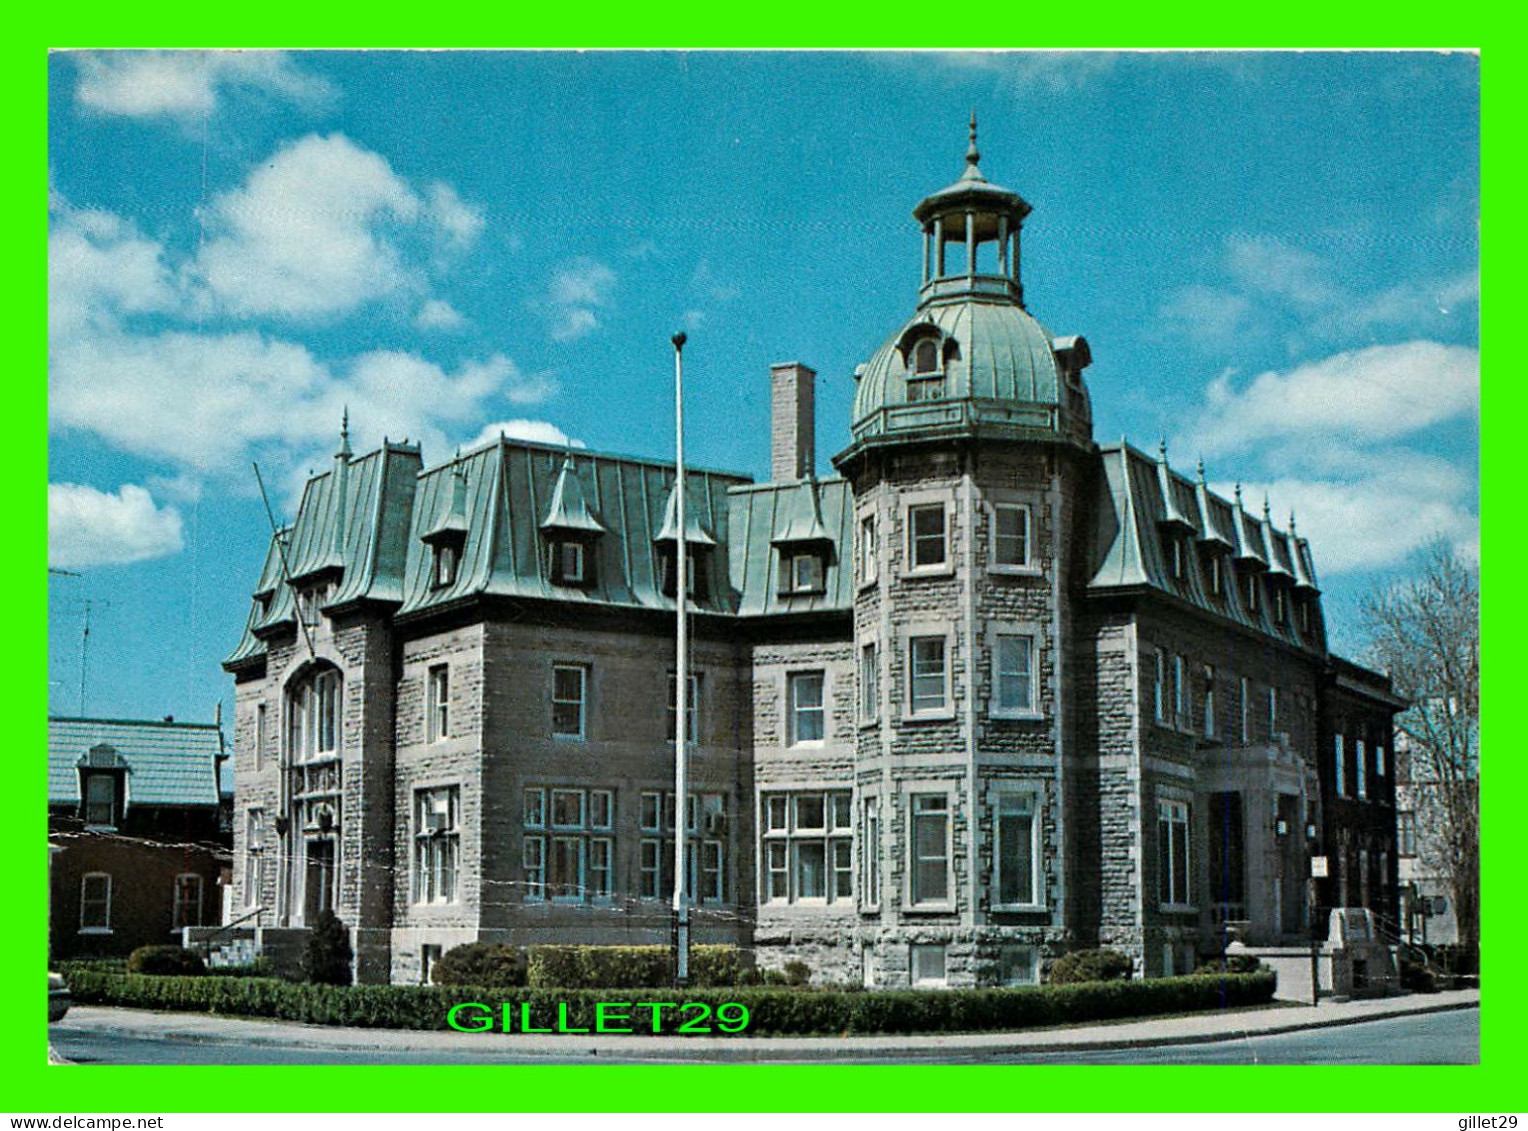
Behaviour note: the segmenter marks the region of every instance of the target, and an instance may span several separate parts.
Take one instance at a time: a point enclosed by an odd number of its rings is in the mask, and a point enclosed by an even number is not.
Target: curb
[[[256,1032],[229,1034],[174,1029],[148,1030],[129,1025],[99,1025],[81,1031],[99,1035],[208,1046],[282,1047],[335,1052],[410,1052],[460,1053],[464,1064],[488,1053],[563,1060],[596,1060],[603,1056],[624,1059],[729,1062],[786,1061],[833,1061],[907,1057],[935,1060],[948,1056],[1054,1054],[1207,1044],[1331,1028],[1397,1018],[1480,1008],[1478,999],[1375,1010],[1355,1015],[1294,1021],[1265,1027],[1139,1037],[1051,1040],[1013,1033],[1014,1040],[1001,1041],[999,1033],[959,1034],[903,1038],[904,1043],[850,1047],[831,1037],[745,1038],[761,1044],[708,1044],[664,1038],[653,1044],[646,1038],[599,1044],[544,1042],[522,1048],[500,1043],[407,1046],[338,1035],[360,1030],[333,1030],[337,1039],[317,1039],[298,1033],[267,1036]],[[249,1021],[254,1029],[268,1019],[248,1019],[221,1015],[199,1014],[222,1021]],[[149,1011],[133,1011],[146,1016],[166,1016]],[[416,1031],[383,1030],[393,1035]],[[324,1032],[323,1026],[302,1026]]]

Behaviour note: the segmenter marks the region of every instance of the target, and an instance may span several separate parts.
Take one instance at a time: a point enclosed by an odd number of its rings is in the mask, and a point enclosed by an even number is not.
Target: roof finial
[[[1239,481],[1235,485],[1234,492],[1235,502],[1239,510],[1242,508],[1243,501],[1242,496],[1242,487]]]
[[[975,110],[973,106],[971,113],[969,127],[969,143],[965,159],[967,167],[962,176],[962,180],[985,180],[978,167],[980,153],[977,144],[977,123]]]
[[[1164,434],[1159,437],[1158,459],[1159,463],[1166,465],[1168,461],[1168,448]]]
[[[1201,454],[1197,461],[1197,481],[1203,486],[1206,482],[1205,468],[1203,459]]]
[[[1271,507],[1268,493],[1265,491],[1263,506],[1263,514],[1265,523],[1271,522]]]
[[[1291,507],[1289,518],[1289,532],[1292,537],[1296,536],[1297,531],[1296,526],[1296,520],[1295,509]]]
[[[346,404],[342,410],[341,444],[337,455],[343,456],[347,457],[351,455],[351,449],[349,441],[348,418],[348,404]]]

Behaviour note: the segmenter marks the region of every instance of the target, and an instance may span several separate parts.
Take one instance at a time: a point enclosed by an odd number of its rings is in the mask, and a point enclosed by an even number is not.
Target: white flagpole
[[[689,909],[685,890],[688,804],[687,757],[688,640],[687,635],[688,588],[688,553],[684,451],[683,383],[682,350],[687,336],[681,331],[672,337],[675,358],[676,496],[676,634],[675,821],[675,856],[673,906],[676,987],[686,987],[689,976]]]

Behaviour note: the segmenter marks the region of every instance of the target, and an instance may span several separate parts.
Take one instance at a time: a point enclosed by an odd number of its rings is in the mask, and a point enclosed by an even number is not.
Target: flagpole
[[[687,635],[688,577],[688,552],[684,450],[683,384],[682,349],[687,339],[683,331],[672,336],[675,364],[676,485],[676,642],[675,811],[675,857],[673,903],[673,923],[675,986],[683,988],[689,981],[689,909],[685,890],[688,804],[687,757],[688,640]]]

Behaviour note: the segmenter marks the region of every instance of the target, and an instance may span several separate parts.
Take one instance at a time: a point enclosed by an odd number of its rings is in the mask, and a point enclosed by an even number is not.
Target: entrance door
[[[323,910],[334,910],[335,845],[334,839],[315,839],[306,842],[304,889],[304,922],[311,926]]]

